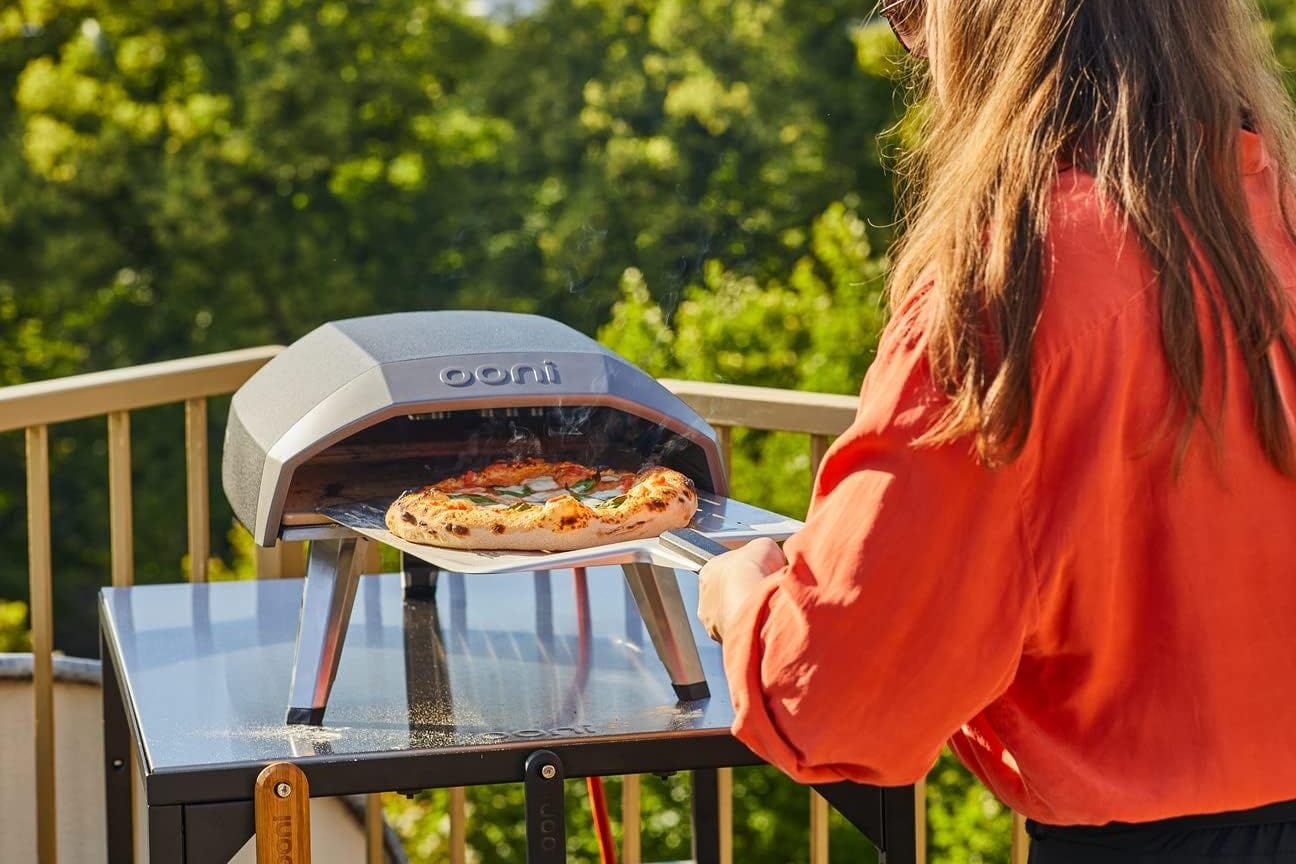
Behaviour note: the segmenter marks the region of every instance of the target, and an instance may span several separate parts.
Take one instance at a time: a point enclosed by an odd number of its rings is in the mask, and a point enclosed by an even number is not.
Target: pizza
[[[464,549],[566,551],[620,541],[656,537],[663,531],[688,525],[699,505],[693,482],[683,474],[662,466],[626,471],[532,458],[518,461],[497,462],[476,471],[470,470],[417,490],[405,492],[390,505],[384,518],[389,532],[412,543]]]

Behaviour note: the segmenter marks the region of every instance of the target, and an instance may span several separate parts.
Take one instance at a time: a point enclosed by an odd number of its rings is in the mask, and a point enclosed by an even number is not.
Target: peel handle
[[[712,558],[730,551],[726,546],[693,529],[684,528],[665,531],[659,537],[659,542],[668,549],[700,565],[705,564]]]

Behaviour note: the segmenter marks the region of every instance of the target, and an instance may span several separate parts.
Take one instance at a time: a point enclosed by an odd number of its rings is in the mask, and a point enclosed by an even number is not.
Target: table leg
[[[148,806],[149,856],[150,864],[187,864],[183,826],[183,807],[179,805]]]
[[[106,822],[107,832],[107,859],[110,864],[132,864],[134,859],[133,838],[133,785],[131,773],[131,746],[129,729],[114,662],[106,642],[101,636],[102,704]]]
[[[882,791],[883,845],[880,857],[880,864],[917,864],[917,850],[915,828],[915,795],[913,786],[887,788]]]
[[[698,864],[720,864],[719,797],[718,775],[716,769],[700,769],[692,771],[692,818],[693,860]]]

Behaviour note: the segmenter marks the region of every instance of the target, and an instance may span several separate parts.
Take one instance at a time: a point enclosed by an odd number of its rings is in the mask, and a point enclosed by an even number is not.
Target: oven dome
[[[703,449],[707,486],[721,495],[726,489],[715,433],[695,412],[644,372],[583,334],[559,322],[536,315],[478,311],[429,311],[370,316],[327,323],[297,340],[258,371],[233,395],[222,456],[222,485],[236,515],[261,546],[273,545],[283,528],[284,504],[296,468],[319,452],[367,428],[397,416],[446,412],[572,405],[611,407],[661,426]]]

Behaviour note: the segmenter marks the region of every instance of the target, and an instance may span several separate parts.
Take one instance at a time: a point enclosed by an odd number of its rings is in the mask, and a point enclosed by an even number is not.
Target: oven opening
[[[657,463],[679,471],[692,479],[700,491],[715,491],[705,453],[698,444],[645,418],[604,406],[556,406],[552,407],[504,407],[425,413],[395,417],[361,430],[314,456],[295,470],[284,510],[284,525],[315,524],[326,520],[315,512],[318,507],[379,498],[394,498],[401,493],[470,469],[479,469],[494,461],[537,457],[552,461],[571,461],[593,466],[633,471]]]

